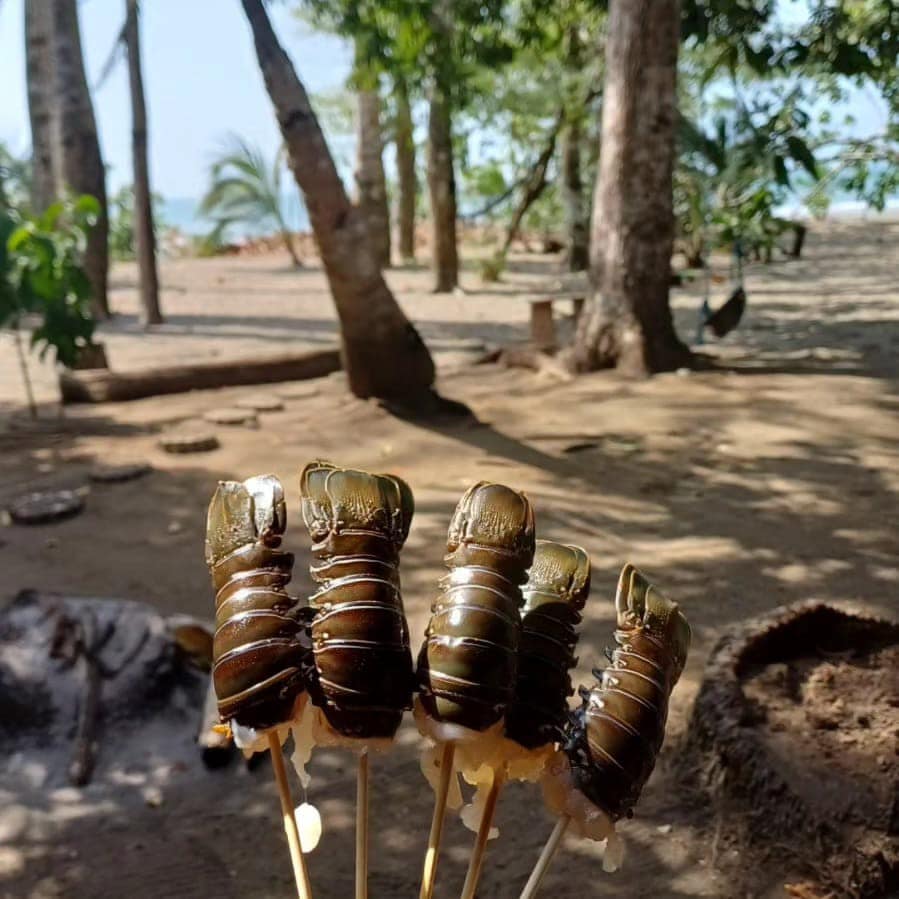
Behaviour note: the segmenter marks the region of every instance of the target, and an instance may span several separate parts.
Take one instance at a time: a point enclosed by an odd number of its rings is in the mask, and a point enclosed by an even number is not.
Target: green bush
[[[0,207],[0,327],[19,329],[23,316],[36,315],[39,321],[31,336],[31,344],[43,359],[51,349],[57,362],[70,367],[76,363],[80,352],[92,343],[95,325],[90,310],[90,285],[82,266],[87,231],[96,221],[100,213],[99,203],[92,197],[83,196],[52,204],[42,215],[17,219],[10,210]]]

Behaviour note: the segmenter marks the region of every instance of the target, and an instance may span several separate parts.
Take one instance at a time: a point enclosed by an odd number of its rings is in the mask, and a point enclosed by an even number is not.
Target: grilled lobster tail
[[[310,686],[310,694],[338,735],[360,739],[392,737],[399,726],[404,710],[411,707],[413,676],[408,630],[400,591],[399,552],[407,537],[414,509],[412,491],[400,478],[341,468],[321,461],[309,464],[301,474],[302,513],[313,542],[312,578],[321,586],[309,601],[317,612],[311,625],[316,674]]]
[[[480,732],[502,719],[513,696],[521,626],[520,609],[523,601],[520,587],[531,564],[535,546],[533,509],[526,496],[502,485],[480,482],[469,489],[459,502],[450,525],[445,560],[449,572],[441,581],[442,592],[435,602],[418,663],[418,677],[422,707],[431,718]]]
[[[304,691],[303,668],[308,667],[310,646],[305,621],[305,609],[285,591],[292,574],[294,556],[279,549],[285,527],[286,511],[282,486],[274,476],[264,475],[242,482],[220,482],[207,511],[206,559],[216,591],[216,630],[214,640],[213,680],[221,719],[260,730],[288,721],[297,696]]]
[[[523,589],[522,629],[514,700],[506,716],[506,735],[527,749],[534,749],[557,740],[568,718],[568,698],[573,692],[569,671],[576,663],[574,653],[581,614],[590,591],[590,559],[581,547],[537,539],[535,555],[527,583]]]
[[[626,565],[621,574],[616,595],[617,627],[614,637],[618,645],[611,655],[611,666],[602,672],[595,672],[601,681],[585,694],[583,706],[573,716],[566,748],[574,781],[584,795],[615,820],[631,810],[652,770],[664,736],[669,697],[683,669],[690,643],[690,627],[676,604],[668,600],[631,565]]]

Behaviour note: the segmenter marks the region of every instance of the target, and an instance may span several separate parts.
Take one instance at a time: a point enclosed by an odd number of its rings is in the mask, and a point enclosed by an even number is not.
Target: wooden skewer
[[[269,748],[275,778],[279,793],[284,827],[287,838],[289,851],[299,899],[312,899],[311,887],[300,844],[296,820],[281,747],[276,730],[271,730],[268,735]]]
[[[357,778],[356,819],[356,866],[355,895],[356,899],[367,899],[368,855],[369,764],[368,748],[363,748],[359,754]]]
[[[427,850],[425,858],[422,882],[420,893],[420,899],[431,899],[434,889],[439,852],[447,801],[453,767],[455,744],[447,741],[442,748],[440,779],[436,796]]]
[[[541,883],[547,871],[557,849],[571,820],[569,816],[563,815],[558,820],[521,894],[519,899],[532,899],[536,896]]]
[[[461,899],[474,899],[482,867],[491,828],[502,783],[502,780],[495,771],[494,776],[484,804],[481,820],[462,892]]]

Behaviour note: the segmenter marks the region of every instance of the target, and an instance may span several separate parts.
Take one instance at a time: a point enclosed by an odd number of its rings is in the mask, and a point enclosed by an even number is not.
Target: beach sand
[[[61,420],[49,404],[35,425],[26,420],[11,352],[0,361],[2,480],[0,506],[29,489],[82,486],[93,464],[150,461],[154,473],[128,484],[92,486],[82,515],[54,526],[0,528],[4,595],[28,588],[141,599],[165,611],[211,617],[212,597],[202,556],[205,508],[217,480],[273,471],[286,482],[290,504],[287,547],[297,552],[296,589],[310,591],[308,541],[298,516],[297,475],[313,457],[402,475],[415,490],[417,511],[401,565],[414,650],[419,646],[439,577],[449,515],[462,491],[476,479],[495,479],[526,490],[535,502],[540,536],[582,544],[594,559],[594,590],[587,607],[575,682],[586,682],[612,636],[612,593],[620,566],[629,559],[682,605],[693,627],[694,644],[684,677],[674,693],[667,746],[632,820],[620,826],[629,850],[622,872],[603,876],[595,847],[569,839],[545,881],[545,896],[740,896],[782,897],[782,883],[804,871],[758,869],[725,841],[712,850],[715,822],[669,771],[711,648],[727,626],[796,599],[852,600],[875,612],[895,615],[899,570],[899,222],[850,221],[812,226],[803,260],[747,266],[749,304],[743,325],[723,342],[702,348],[720,362],[717,370],[668,374],[635,383],[605,371],[565,382],[524,370],[470,364],[482,347],[526,340],[528,309],[516,292],[538,291],[555,276],[553,258],[519,254],[504,281],[484,291],[474,270],[463,274],[464,294],[432,296],[427,270],[392,270],[387,278],[438,357],[441,393],[469,404],[481,424],[441,425],[402,421],[347,394],[341,375],[300,384],[225,389],[66,410]],[[39,897],[288,897],[292,883],[268,768],[205,773],[185,731],[166,759],[148,757],[100,765],[95,783],[80,793],[65,786],[64,770],[30,770],[26,759],[11,759],[0,773],[0,896]],[[133,265],[115,268],[111,304],[122,313],[100,330],[114,368],[266,352],[335,342],[335,322],[324,278],[314,265],[296,274],[276,256],[172,261],[161,267],[168,324],[149,337],[137,330]],[[407,721],[392,755],[373,761],[372,896],[415,896],[433,797],[417,766],[418,735]],[[326,836],[309,861],[316,898],[352,895],[354,762],[348,754],[324,750],[313,758],[311,799],[323,810]],[[481,896],[516,897],[552,826],[535,789],[515,786],[499,802],[500,839],[490,845]],[[156,446],[161,429],[260,391],[284,396],[285,410],[261,414],[259,429],[216,427],[222,448],[200,456],[168,456]],[[439,875],[440,897],[458,894],[473,837],[454,820],[448,825]],[[692,338],[701,289],[696,285],[673,292],[680,332]],[[54,371],[34,366],[41,400],[54,398]],[[712,306],[727,296],[728,283],[714,283]],[[159,792],[160,803],[145,801],[148,786]]]

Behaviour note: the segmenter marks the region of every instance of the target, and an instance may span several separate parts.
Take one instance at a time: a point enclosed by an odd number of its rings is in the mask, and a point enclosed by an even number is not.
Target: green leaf
[[[813,154],[805,142],[800,137],[793,135],[787,136],[787,146],[791,157],[799,163],[816,180],[820,179],[816,162]]]
[[[790,187],[790,182],[789,175],[784,158],[778,155],[772,159],[773,169],[777,183],[785,187]]]

